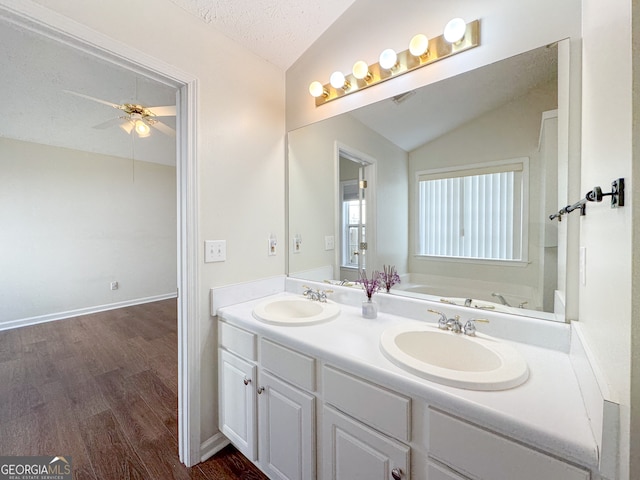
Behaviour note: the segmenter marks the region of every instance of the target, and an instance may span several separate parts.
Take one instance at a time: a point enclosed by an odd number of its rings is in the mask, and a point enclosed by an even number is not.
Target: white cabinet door
[[[323,467],[323,480],[393,480],[397,478],[404,480],[409,480],[410,450],[408,446],[388,437],[329,407],[325,406],[323,410],[323,443],[322,447]]]
[[[246,361],[220,348],[219,369],[219,423],[222,433],[250,460],[255,461],[257,457],[256,395],[255,391],[256,365]]]
[[[315,397],[280,380],[267,372],[260,371],[258,387],[259,419],[259,461],[266,474],[272,479],[291,480],[315,480],[316,471],[315,464]]]

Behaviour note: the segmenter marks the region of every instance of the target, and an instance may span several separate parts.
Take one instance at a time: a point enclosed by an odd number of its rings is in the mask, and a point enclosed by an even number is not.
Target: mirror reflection
[[[564,166],[558,164],[558,58],[556,46],[546,46],[428,86],[289,132],[289,236],[293,243],[289,253],[289,276],[333,283],[354,282],[361,269],[382,271],[383,266],[395,266],[402,280],[391,293],[528,316],[553,319],[555,291],[565,265],[558,261],[558,225],[548,220],[566,186],[558,183]]]

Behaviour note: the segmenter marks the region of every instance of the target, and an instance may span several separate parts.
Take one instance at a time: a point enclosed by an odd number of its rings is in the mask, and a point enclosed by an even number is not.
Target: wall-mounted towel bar
[[[613,181],[611,185],[611,192],[607,193],[603,193],[601,187],[595,187],[585,195],[585,197],[579,201],[563,208],[556,213],[549,216],[550,221],[558,218],[558,221],[561,221],[563,215],[579,209],[581,215],[586,215],[586,206],[587,202],[601,202],[604,196],[611,196],[611,208],[615,208],[624,206],[624,178],[620,178]]]

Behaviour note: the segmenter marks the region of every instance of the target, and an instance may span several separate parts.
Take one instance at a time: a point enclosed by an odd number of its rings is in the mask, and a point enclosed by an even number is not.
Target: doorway
[[[345,280],[354,281],[360,279],[360,272],[375,266],[376,247],[375,214],[375,176],[376,164],[373,158],[344,145],[339,145],[337,150],[338,164],[338,202],[337,229],[339,241],[338,256],[338,280]]]
[[[178,327],[178,429],[180,460],[188,466],[200,462],[199,361],[198,349],[199,341],[197,314],[199,303],[198,293],[197,230],[196,151],[196,79],[191,76],[125,45],[72,22],[59,15],[33,4],[21,4],[0,2],[0,20],[76,49],[88,55],[121,68],[127,69],[141,76],[176,89],[176,163],[177,243]]]

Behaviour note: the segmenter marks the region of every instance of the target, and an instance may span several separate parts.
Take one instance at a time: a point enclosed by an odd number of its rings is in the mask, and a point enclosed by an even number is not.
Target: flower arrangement
[[[369,279],[367,276],[366,270],[361,270],[359,274],[360,276],[358,283],[362,284],[363,289],[368,299],[371,300],[372,296],[380,289],[381,283],[380,279],[381,275],[378,271],[374,271]]]
[[[383,265],[383,271],[379,274],[382,285],[386,288],[386,292],[389,293],[392,286],[397,284],[401,282],[400,277],[397,272],[395,266],[389,266]]]

